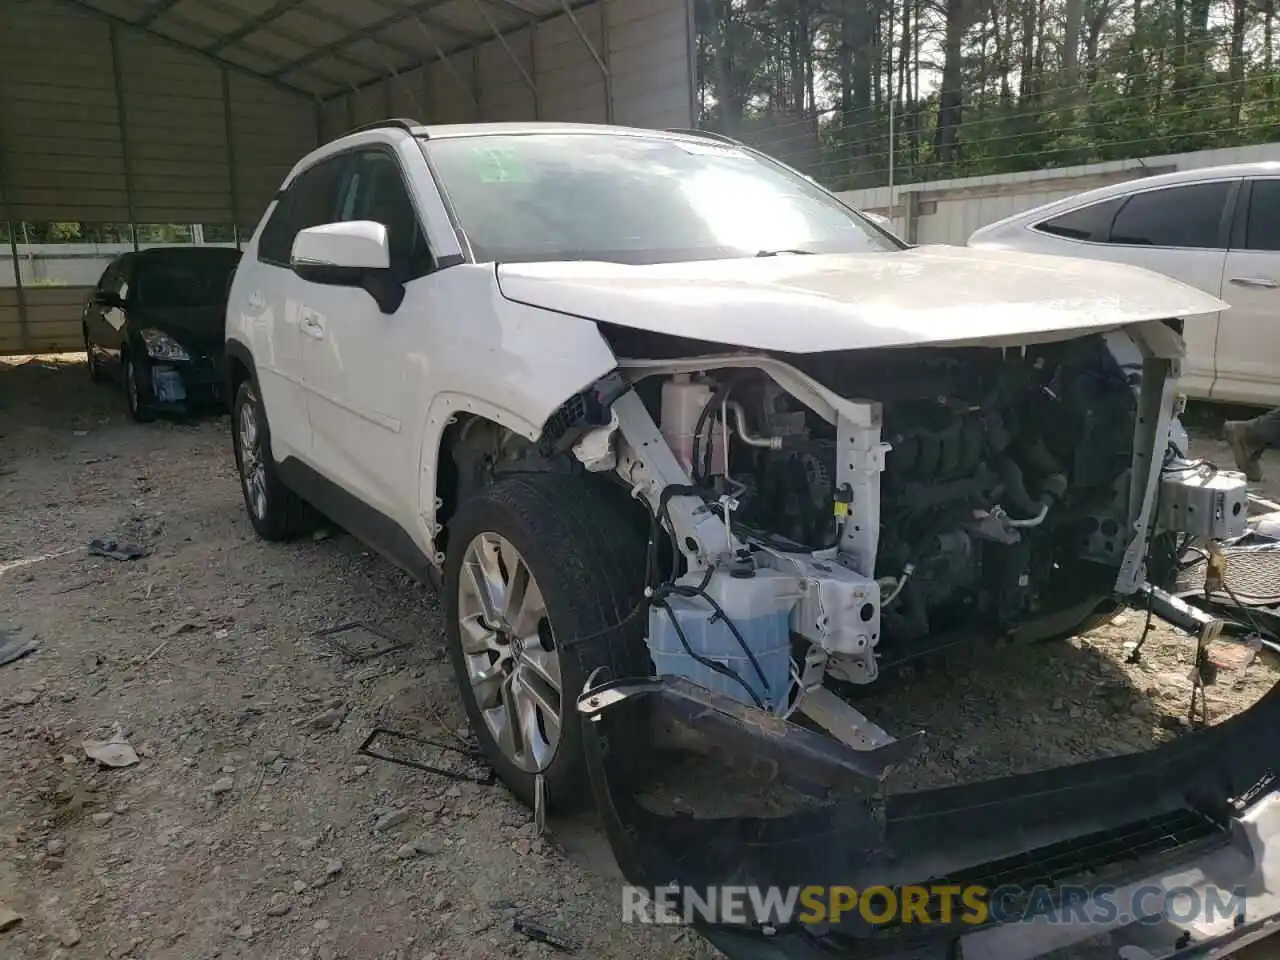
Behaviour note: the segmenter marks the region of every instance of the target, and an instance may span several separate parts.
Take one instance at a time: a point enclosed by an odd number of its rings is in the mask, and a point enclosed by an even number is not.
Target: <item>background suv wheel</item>
[[[283,541],[311,532],[315,525],[316,517],[314,509],[281,481],[271,452],[269,431],[265,413],[255,382],[245,381],[239,387],[232,406],[232,431],[233,449],[247,511],[252,525],[259,536],[267,541]]]

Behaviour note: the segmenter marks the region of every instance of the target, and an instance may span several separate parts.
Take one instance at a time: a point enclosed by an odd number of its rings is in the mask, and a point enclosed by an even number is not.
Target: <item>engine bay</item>
[[[873,401],[881,412],[880,434],[887,449],[879,482],[880,510],[874,577],[880,593],[879,631],[870,639],[883,655],[895,657],[921,638],[962,627],[1007,631],[1067,590],[1113,581],[1123,553],[1137,398],[1133,380],[1102,335],[1017,349],[867,351],[796,361],[795,366],[839,395]],[[777,558],[834,552],[852,510],[852,491],[837,481],[837,429],[760,370],[748,367],[647,378],[638,388],[652,417],[695,486],[706,488],[711,509],[730,510],[733,527],[750,545]]]

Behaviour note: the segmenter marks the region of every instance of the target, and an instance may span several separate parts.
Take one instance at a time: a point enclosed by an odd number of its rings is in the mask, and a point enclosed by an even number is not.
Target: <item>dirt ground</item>
[[[24,918],[0,937],[0,958],[375,960],[457,960],[560,955],[513,932],[513,918],[534,919],[580,942],[579,957],[690,960],[717,955],[689,932],[622,925],[617,880],[606,845],[588,820],[553,823],[549,837],[536,838],[528,813],[499,787],[459,783],[361,756],[356,748],[375,725],[419,733],[459,727],[436,598],[344,534],[278,547],[257,542],[245,518],[224,418],[138,426],[128,421],[118,392],[89,384],[81,358],[0,359],[0,620],[36,636],[38,651],[0,670],[0,902]],[[935,785],[1136,750],[1181,734],[1191,694],[1191,643],[1171,630],[1157,627],[1138,666],[1123,662],[1143,618],[1128,612],[1102,630],[1060,645],[984,653],[959,670],[938,668],[867,699],[862,708],[891,731],[930,730],[927,751],[898,777],[899,787]],[[1278,679],[1270,661],[1226,670],[1207,695],[1214,721],[1249,706]],[[315,633],[350,621],[364,621],[412,645],[363,663],[349,663]],[[85,758],[82,741],[127,740],[140,762],[112,770]],[[87,544],[98,537],[117,537],[145,547],[149,556],[125,562],[88,555]],[[1226,463],[1223,445],[1203,440],[1201,453]],[[1252,960],[1280,955],[1265,947]]]

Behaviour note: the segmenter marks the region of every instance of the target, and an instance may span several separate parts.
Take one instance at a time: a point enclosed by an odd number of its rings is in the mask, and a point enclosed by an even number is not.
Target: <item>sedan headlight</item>
[[[185,361],[189,359],[189,355],[183,346],[166,333],[157,329],[149,328],[141,331],[140,335],[146,347],[148,355],[153,359],[169,361]]]

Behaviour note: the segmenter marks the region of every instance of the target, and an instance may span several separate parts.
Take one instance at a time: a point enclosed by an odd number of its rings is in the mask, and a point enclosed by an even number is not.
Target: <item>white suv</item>
[[[1280,406],[1280,162],[1260,162],[1185,170],[1109,185],[1028,210],[979,229],[968,240],[969,247],[1007,249],[1126,263],[1154,270],[1219,297],[1231,308],[1187,319],[1185,334],[1188,349],[1180,386],[1191,397],[1234,403]]]
[[[233,280],[226,330],[234,448],[252,526],[269,541],[303,533],[318,509],[419,578],[444,584],[449,648],[469,720],[500,777],[522,798],[568,808],[590,800],[577,699],[589,683],[661,676],[668,693],[779,720],[800,710],[847,743],[886,745],[890,739],[832,693],[824,678],[860,685],[939,646],[995,633],[1034,637],[1067,633],[1114,598],[1141,590],[1161,490],[1215,535],[1242,529],[1243,481],[1178,473],[1168,445],[1180,344],[1176,318],[1219,309],[1217,299],[1147,271],[1047,257],[907,246],[801,175],[744,146],[705,134],[548,124],[423,127],[399,120],[344,136],[299,161],[261,222]],[[589,699],[593,711],[623,698]]]

